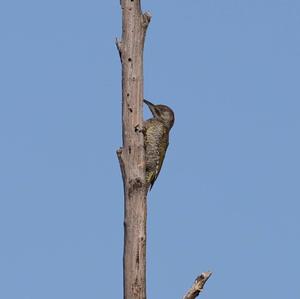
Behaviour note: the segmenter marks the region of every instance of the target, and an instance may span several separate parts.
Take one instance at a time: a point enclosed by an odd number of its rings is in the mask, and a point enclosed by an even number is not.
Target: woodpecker
[[[153,186],[160,172],[162,166],[169,142],[169,133],[174,123],[174,113],[170,107],[163,105],[156,105],[144,99],[144,103],[148,106],[153,116],[153,117],[149,119],[144,122],[144,132],[146,163],[146,182],[150,191]]]

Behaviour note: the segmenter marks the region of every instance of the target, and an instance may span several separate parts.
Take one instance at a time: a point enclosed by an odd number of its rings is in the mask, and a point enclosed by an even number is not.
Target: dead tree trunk
[[[122,173],[124,188],[124,244],[123,267],[124,299],[146,299],[146,247],[147,191],[145,181],[144,136],[141,129],[143,122],[143,53],[146,30],[151,18],[148,13],[142,14],[140,0],[121,0],[122,14],[122,39],[116,42],[120,55],[122,66],[122,116],[123,138],[123,147],[117,151]]]
[[[123,146],[117,152],[120,164],[123,179],[124,191],[124,242],[123,265],[123,277],[124,299],[146,299],[146,231],[147,209],[147,188],[145,180],[145,165],[144,138],[142,130],[143,122],[143,53],[146,31],[151,18],[149,13],[142,13],[140,0],[120,0],[122,11],[122,39],[115,41],[120,55],[122,67],[122,122]],[[203,289],[204,285],[212,272],[203,272],[195,281],[192,287],[183,298],[186,299],[195,299]]]

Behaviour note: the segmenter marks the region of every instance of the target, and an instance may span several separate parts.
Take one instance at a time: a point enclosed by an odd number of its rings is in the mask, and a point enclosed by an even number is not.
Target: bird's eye
[[[156,115],[159,117],[161,117],[161,111],[159,109],[155,109]]]

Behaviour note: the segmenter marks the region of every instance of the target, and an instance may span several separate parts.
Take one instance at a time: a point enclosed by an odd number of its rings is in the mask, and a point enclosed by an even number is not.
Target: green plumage
[[[168,146],[169,142],[169,132],[173,125],[174,121],[174,114],[172,110],[168,107],[164,105],[155,105],[145,100],[144,101],[148,106],[152,113],[154,117],[145,121],[144,124],[144,132],[146,160],[146,182],[151,190],[159,174],[163,163]]]
[[[168,145],[169,141],[169,137],[168,130],[162,123],[157,120],[153,118],[145,122],[145,127],[146,131],[145,138],[146,163],[146,182],[150,185],[150,189],[151,189],[160,172],[164,159]]]

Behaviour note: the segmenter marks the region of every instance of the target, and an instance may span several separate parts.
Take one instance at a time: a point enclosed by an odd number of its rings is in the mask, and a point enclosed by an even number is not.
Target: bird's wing
[[[161,133],[160,140],[160,144],[157,149],[159,152],[159,159],[157,162],[156,170],[157,171],[153,172],[152,176],[149,181],[150,181],[150,190],[151,190],[156,180],[159,175],[160,171],[162,167],[165,156],[169,143],[169,136],[167,128],[166,129],[163,125],[162,135]]]

